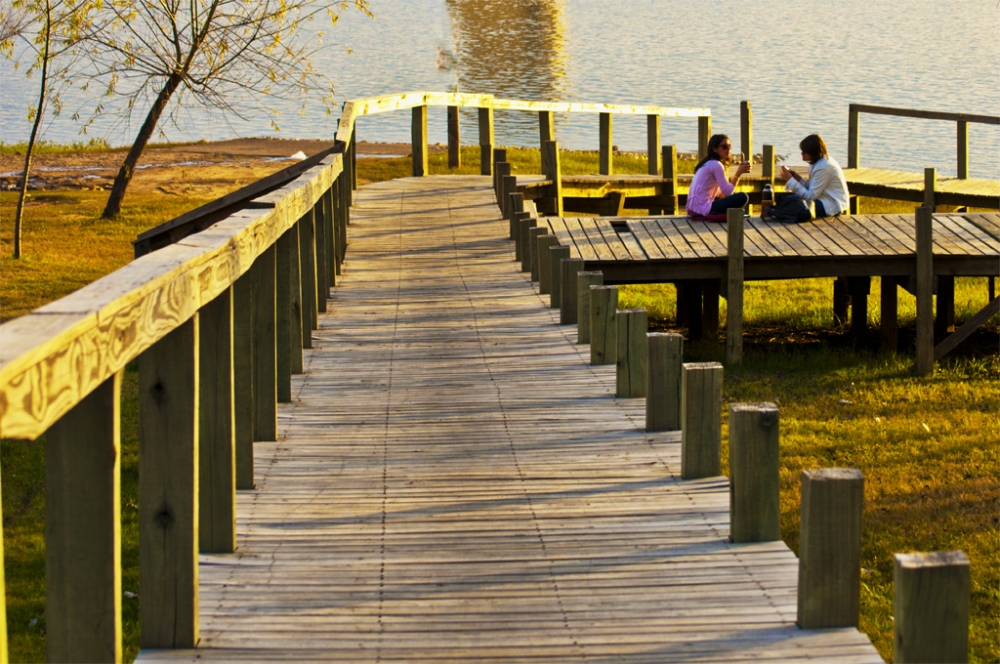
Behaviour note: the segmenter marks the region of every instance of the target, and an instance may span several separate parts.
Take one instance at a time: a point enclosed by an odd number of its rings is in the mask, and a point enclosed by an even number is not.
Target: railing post
[[[599,120],[600,142],[600,159],[599,172],[603,175],[611,175],[613,172],[613,134],[612,129],[613,121],[610,113],[599,113]]]
[[[925,168],[924,191],[924,206],[929,207],[933,213],[936,208],[936,197],[937,179],[936,168]]]
[[[493,168],[494,124],[494,113],[493,108],[478,108],[478,114],[481,175],[493,175]]]
[[[513,237],[515,245],[515,253],[514,260],[520,263],[522,260],[522,252],[525,248],[523,243],[526,241],[527,227],[525,224],[532,219],[530,212],[518,212],[513,215],[512,225],[513,227]]]
[[[672,145],[662,147],[662,159],[663,179],[666,181],[660,186],[668,190],[661,193],[661,198],[664,200],[663,213],[670,215],[676,214],[679,206],[678,199],[678,178],[677,153],[676,146]]]
[[[251,269],[253,288],[253,344],[254,356],[253,361],[254,441],[277,441],[276,320],[276,246],[272,245],[258,256]]]
[[[849,111],[848,142],[848,168],[859,168],[860,161],[859,146],[859,135],[860,131],[859,116],[859,112],[855,104],[849,104]]]
[[[660,175],[662,168],[661,161],[661,116],[651,114],[647,116],[647,137],[648,175]]]
[[[291,375],[302,373],[302,324],[299,243],[299,225],[295,224],[278,238],[276,245],[275,326],[276,398],[278,402],[287,403],[291,401]]]
[[[743,218],[742,209],[731,209],[727,212],[728,232],[727,306],[726,337],[726,361],[730,364],[742,364],[743,298],[744,276],[744,239]]]
[[[917,319],[916,344],[916,371],[920,376],[932,373],[934,366],[933,348],[934,344],[933,279],[933,209],[925,206],[917,208],[915,217],[916,229],[916,276],[917,292],[916,297]]]
[[[712,127],[711,116],[698,116],[698,160],[704,158],[707,154],[709,140],[712,134]]]
[[[324,192],[313,208],[313,214],[315,221],[315,231],[316,267],[315,271],[317,284],[317,312],[326,312],[329,293],[329,270],[328,263],[329,257],[328,220],[326,206],[326,193]]]
[[[970,566],[966,555],[961,550],[931,553],[896,554],[894,561],[894,660],[899,663],[922,662],[968,662],[968,640],[970,601]]]
[[[199,315],[199,489],[199,550],[203,553],[232,553],[236,547],[236,505],[233,355],[233,308],[232,287],[201,308]]]
[[[618,291],[617,286],[605,286],[591,286],[589,294],[591,365],[617,364],[617,327],[616,316],[618,300]]]
[[[520,272],[530,272],[531,267],[530,256],[530,246],[531,237],[530,233],[537,225],[537,219],[528,216],[519,220],[518,237],[519,246],[520,250],[518,259],[520,262]]]
[[[199,321],[197,313],[141,354],[138,359],[139,407],[139,537],[141,609],[140,647],[150,649],[194,648],[198,641],[198,488]]]
[[[701,363],[686,363],[682,364],[681,417],[681,478],[685,480],[717,476],[721,474],[721,419],[723,376],[723,366],[715,362]]]
[[[513,212],[513,205],[511,196],[517,193],[517,177],[513,175],[508,175],[503,176],[501,190],[503,191],[504,205],[501,206],[503,210],[503,216],[507,218],[511,217]]]
[[[561,309],[562,295],[563,291],[562,278],[562,262],[569,259],[570,249],[568,246],[564,246],[556,245],[549,248],[549,253],[551,265],[550,272],[550,308]]]
[[[447,106],[447,113],[448,151],[448,162],[449,168],[461,168],[460,137],[459,107],[455,106]]]
[[[864,480],[857,469],[828,468],[804,471],[801,475],[801,511],[797,623],[803,630],[839,627],[857,627],[859,611],[861,530]]]
[[[536,251],[534,257],[532,268],[533,282],[536,276],[539,283],[539,295],[550,295],[552,291],[552,266],[550,249],[558,245],[558,239],[555,235],[549,234],[545,233],[540,235],[536,238]]]
[[[508,195],[509,205],[509,213],[507,216],[509,223],[509,239],[516,240],[516,223],[519,213],[524,213],[524,195],[516,191]]]
[[[412,107],[411,129],[412,161],[412,173],[414,177],[429,175],[428,156],[428,132],[427,127],[428,107],[424,105]]]
[[[957,175],[958,179],[967,179],[969,175],[968,127],[968,121],[957,121]]]
[[[348,171],[350,177],[350,181],[348,189],[349,200],[353,202],[353,192],[357,190],[358,186],[357,181],[357,133],[356,130],[352,133],[348,154],[350,167]]]
[[[491,151],[492,157],[491,165],[494,191],[499,195],[499,186],[497,165],[501,163],[507,163],[507,152],[506,148],[496,148]],[[510,171],[509,170],[504,174],[509,175]]]
[[[774,187],[776,175],[775,168],[775,151],[773,145],[765,144],[764,143],[762,153],[762,173],[763,177],[768,179],[769,183]]]
[[[530,272],[530,281],[534,282],[538,282],[540,277],[539,272],[539,252],[538,237],[544,235],[548,235],[549,231],[548,227],[541,227],[537,226],[528,229],[528,250],[527,254],[528,262],[528,269],[524,271]]]
[[[45,552],[46,566],[46,659],[51,662],[86,661],[122,662],[120,498],[120,390],[122,374],[119,370],[48,429],[46,436]],[[5,653],[0,653],[0,659],[6,661]]]
[[[551,190],[554,200],[554,208],[550,211],[557,216],[563,216],[563,199],[561,177],[561,168],[559,150],[559,144],[556,140],[545,143],[544,151],[549,172],[545,173],[547,179],[552,180]]]
[[[498,207],[502,215],[506,217],[506,202],[504,199],[504,188],[506,185],[505,178],[510,176],[511,172],[511,167],[509,163],[503,161],[494,164],[494,180],[495,184],[494,189]]]
[[[578,323],[578,273],[584,270],[584,259],[564,257],[561,262],[561,270],[560,324],[566,325]]]
[[[780,539],[779,472],[779,415],[777,406],[772,403],[742,403],[729,405],[730,479],[730,537],[733,542],[775,541]]]
[[[300,272],[302,307],[302,347],[306,349],[312,349],[312,339],[311,330],[318,330],[318,309],[316,253],[315,221],[312,208],[303,215],[297,224],[299,228],[300,252]]]
[[[617,342],[616,365],[616,398],[642,398],[646,397],[648,348],[647,344],[648,318],[646,308],[616,310]]]
[[[740,102],[741,149],[745,159],[752,163],[753,159],[752,113],[750,102],[746,100]]]
[[[254,440],[254,347],[254,319],[255,309],[253,295],[252,273],[246,273],[235,281],[232,288],[233,332],[233,406],[235,439],[236,489],[241,490],[255,489],[253,444]]]
[[[577,313],[578,335],[577,344],[591,343],[591,316],[590,311],[591,287],[603,285],[603,273],[599,271],[580,271],[577,275]]]
[[[548,173],[551,169],[547,162],[549,156],[545,148],[547,142],[555,140],[554,115],[553,111],[539,111],[538,115],[539,119],[540,154],[541,160],[541,173]]]
[[[680,415],[683,350],[683,335],[671,333],[647,333],[648,360],[647,367],[646,418],[646,431],[674,431],[681,429],[681,419]]]

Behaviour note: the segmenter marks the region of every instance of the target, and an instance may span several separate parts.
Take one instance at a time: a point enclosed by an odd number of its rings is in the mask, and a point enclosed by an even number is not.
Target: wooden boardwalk
[[[783,543],[735,545],[728,542],[728,483],[724,477],[688,482],[679,481],[679,433],[644,433],[644,401],[614,399],[614,366],[589,366],[587,353],[517,269],[505,221],[499,218],[489,178],[443,176],[392,181],[362,188],[357,195],[346,267],[305,359],[307,372],[293,381],[293,402],[279,407],[279,441],[255,444],[256,491],[238,493],[238,552],[200,557],[200,642],[197,650],[143,651],[137,661],[620,662],[807,660],[881,662],[866,636],[853,629],[802,631],[795,626],[797,561]]]

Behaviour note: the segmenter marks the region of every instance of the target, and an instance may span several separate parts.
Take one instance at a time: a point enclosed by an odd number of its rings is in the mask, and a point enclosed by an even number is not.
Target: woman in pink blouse
[[[739,165],[731,179],[727,179],[725,166],[728,162],[732,144],[728,136],[719,134],[712,136],[708,144],[708,155],[697,164],[687,199],[687,213],[693,215],[724,215],[729,208],[745,208],[750,200],[746,193],[733,193],[737,182],[741,176],[750,170],[750,163],[746,161]]]

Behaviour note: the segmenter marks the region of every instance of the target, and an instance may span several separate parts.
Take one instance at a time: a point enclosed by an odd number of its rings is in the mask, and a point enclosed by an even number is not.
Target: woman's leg
[[[749,196],[745,193],[735,193],[727,197],[721,199],[717,199],[713,202],[710,213],[714,215],[719,214],[724,214],[728,209],[737,208],[745,208],[749,202]]]

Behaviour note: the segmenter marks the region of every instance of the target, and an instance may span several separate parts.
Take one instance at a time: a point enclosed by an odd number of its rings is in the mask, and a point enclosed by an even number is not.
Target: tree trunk
[[[116,177],[107,203],[102,215],[105,219],[114,218],[119,213],[126,189],[132,178],[136,164],[153,134],[160,118],[173,94],[179,86],[182,80],[181,75],[175,73],[168,78],[150,109],[142,126],[134,142],[124,160]]]

